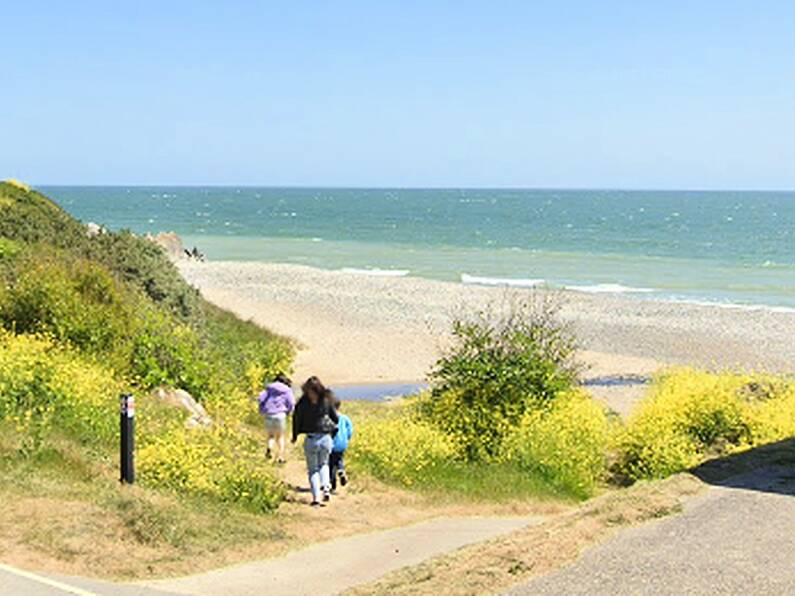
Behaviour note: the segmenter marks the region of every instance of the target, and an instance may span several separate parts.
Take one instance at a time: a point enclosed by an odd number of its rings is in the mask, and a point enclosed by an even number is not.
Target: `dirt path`
[[[315,545],[279,558],[251,563],[184,578],[152,582],[145,585],[164,591],[185,594],[223,594],[227,596],[265,594],[272,596],[323,595],[336,594],[354,586],[372,581],[389,572],[464,546],[510,532],[538,521],[532,518],[498,518],[454,518],[438,519],[401,528],[344,538]]]
[[[509,594],[587,595],[770,594],[792,593],[795,588],[795,566],[792,561],[795,550],[795,469],[787,467],[765,469],[734,477],[713,487],[705,494],[692,500],[681,514],[622,532],[603,544],[587,552],[576,562],[554,573],[539,578],[512,590]]]

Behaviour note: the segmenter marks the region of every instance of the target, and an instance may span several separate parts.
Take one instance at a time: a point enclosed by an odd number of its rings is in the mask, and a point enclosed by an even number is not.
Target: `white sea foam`
[[[544,284],[546,280],[540,279],[497,278],[473,276],[463,273],[461,275],[461,282],[465,284],[469,284],[493,286],[526,287],[532,287]]]
[[[651,288],[642,288],[625,286],[620,284],[606,283],[605,284],[585,285],[567,285],[563,287],[568,290],[587,293],[650,293],[655,291]]]
[[[411,272],[408,270],[395,270],[391,269],[369,268],[364,269],[362,268],[354,268],[346,267],[341,269],[341,272],[353,274],[386,277],[402,277],[407,275]]]
[[[791,307],[760,304],[746,304],[684,298],[675,297],[666,299],[666,301],[699,306],[709,307],[713,307],[746,311],[760,311],[776,313],[795,314],[795,308]]]

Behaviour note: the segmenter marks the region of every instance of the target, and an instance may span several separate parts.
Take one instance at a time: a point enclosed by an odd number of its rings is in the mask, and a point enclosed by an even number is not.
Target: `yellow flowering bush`
[[[795,382],[779,392],[774,399],[766,399],[749,408],[746,414],[750,437],[755,445],[773,442],[795,436]]]
[[[25,192],[29,192],[32,188],[27,184],[14,178],[10,178],[3,181],[7,184]]]
[[[195,429],[177,428],[168,433],[149,438],[138,451],[137,463],[140,479],[145,484],[178,492],[206,496],[235,504],[256,512],[274,511],[285,495],[283,484],[264,466],[260,444],[252,437],[239,430],[221,425],[215,425],[208,429]]]
[[[456,456],[455,444],[450,438],[429,424],[421,421],[410,415],[404,407],[401,415],[378,421],[363,423],[357,430],[357,435],[351,446],[351,461],[364,468],[377,478],[407,486],[419,484],[431,477],[436,470],[453,462]]]
[[[51,337],[31,335],[14,335],[0,329],[0,420],[7,418],[16,422],[17,430],[23,435],[25,447],[38,448],[57,418],[58,428],[89,444],[111,441],[117,422],[117,399],[122,387],[109,370],[100,365],[88,361],[72,351],[58,346]]]
[[[701,463],[709,456],[733,452],[795,435],[795,385],[782,380],[759,375],[728,373],[717,374],[685,368],[666,372],[655,380],[648,395],[629,419],[620,442],[621,458],[618,469],[630,479],[663,477]]]
[[[557,489],[581,498],[589,497],[606,472],[606,459],[611,437],[611,429],[603,407],[592,400],[588,395],[578,391],[572,391],[561,395],[545,407],[529,411],[523,416],[518,427],[507,437],[503,446],[503,456],[505,460],[515,463],[528,472],[536,474]]]

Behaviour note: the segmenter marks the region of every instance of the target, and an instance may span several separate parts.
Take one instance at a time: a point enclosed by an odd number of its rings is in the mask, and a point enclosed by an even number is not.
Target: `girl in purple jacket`
[[[258,398],[260,414],[264,417],[265,430],[268,436],[266,457],[271,458],[275,444],[278,449],[277,462],[281,464],[285,463],[287,416],[294,410],[295,402],[290,379],[280,373],[272,383],[268,385]]]

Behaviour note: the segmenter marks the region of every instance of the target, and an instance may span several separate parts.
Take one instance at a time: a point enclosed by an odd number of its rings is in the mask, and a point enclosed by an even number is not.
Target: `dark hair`
[[[314,393],[318,399],[323,399],[326,394],[326,389],[325,387],[318,377],[313,375],[314,376],[309,377],[301,387],[302,393],[305,396],[310,393]]]
[[[339,410],[342,401],[338,399],[335,394],[330,388],[326,388],[323,398],[330,406],[334,407],[335,410]]]
[[[290,378],[285,375],[285,374],[280,372],[276,375],[274,380],[275,382],[279,382],[290,387],[292,386],[292,382]]]

